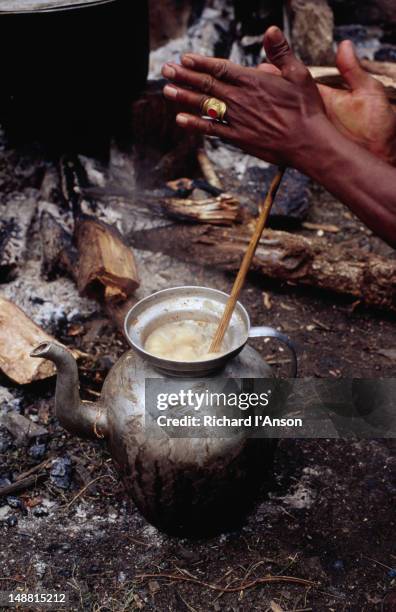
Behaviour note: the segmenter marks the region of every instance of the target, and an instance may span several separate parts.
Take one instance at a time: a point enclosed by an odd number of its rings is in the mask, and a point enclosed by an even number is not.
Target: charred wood
[[[23,263],[27,250],[27,243],[29,230],[37,209],[37,202],[36,191],[28,188],[23,194],[16,194],[12,193],[0,207],[1,214],[0,219],[0,282],[6,282],[13,279],[17,274],[19,265]]]
[[[67,275],[74,279],[76,278],[78,255],[77,251],[73,245],[72,236],[66,232],[54,216],[47,212],[43,212],[40,221],[40,232],[42,247],[42,253],[41,272],[43,277],[47,280],[51,281],[61,275]]]

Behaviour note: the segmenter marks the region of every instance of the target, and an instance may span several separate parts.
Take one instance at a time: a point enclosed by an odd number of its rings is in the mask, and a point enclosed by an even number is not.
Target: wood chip
[[[330,224],[322,224],[307,222],[305,222],[301,224],[303,228],[315,231],[320,231],[330,233],[337,233],[341,230],[338,226]]]
[[[268,310],[271,310],[272,306],[272,303],[270,294],[264,291],[262,295],[264,307]]]

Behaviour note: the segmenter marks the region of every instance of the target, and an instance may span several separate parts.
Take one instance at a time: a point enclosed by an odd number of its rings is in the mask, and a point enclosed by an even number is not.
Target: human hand
[[[392,165],[396,165],[396,114],[388,100],[383,85],[362,68],[358,59],[351,41],[346,40],[339,45],[337,55],[337,67],[350,89],[346,90],[335,89],[324,85],[318,85],[326,111],[328,117],[335,127],[346,137]],[[280,71],[271,64],[261,64],[258,68],[265,73],[281,76]]]
[[[303,64],[293,55],[283,34],[277,27],[270,27],[264,37],[264,45],[276,75],[254,68],[245,68],[225,60],[190,54],[183,56],[181,66],[175,63],[165,64],[162,75],[173,82],[164,87],[165,96],[200,113],[204,101],[209,97],[215,97],[227,103],[226,124],[205,119],[189,113],[177,114],[177,122],[181,127],[220,137],[229,141],[251,154],[270,162],[299,167],[301,156],[309,157],[324,127],[328,138],[330,122],[326,116],[323,103],[316,84]]]

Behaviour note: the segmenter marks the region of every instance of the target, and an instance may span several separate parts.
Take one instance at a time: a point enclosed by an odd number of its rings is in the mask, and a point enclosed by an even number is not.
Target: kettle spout
[[[107,433],[107,419],[105,411],[100,402],[89,402],[81,401],[79,391],[79,382],[77,364],[75,358],[69,350],[55,343],[45,342],[36,347],[29,356],[53,361],[57,369],[57,376],[55,402],[56,415],[63,427],[72,433],[84,437],[90,438],[105,437]]]

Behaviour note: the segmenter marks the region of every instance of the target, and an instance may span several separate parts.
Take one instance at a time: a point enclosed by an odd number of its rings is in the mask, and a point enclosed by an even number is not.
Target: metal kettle
[[[129,494],[147,520],[162,530],[179,535],[206,535],[230,528],[239,522],[256,500],[261,487],[271,472],[276,443],[274,439],[255,439],[243,434],[229,437],[173,438],[163,432],[151,438],[144,423],[149,408],[145,405],[145,379],[152,378],[167,380],[180,376],[193,387],[198,378],[209,377],[212,386],[225,379],[263,378],[274,380],[271,369],[254,349],[247,345],[248,337],[257,336],[275,337],[289,347],[292,357],[292,375],[296,373],[296,354],[291,341],[276,330],[269,328],[250,328],[249,316],[242,304],[238,303],[230,324],[233,349],[224,355],[200,362],[178,362],[165,360],[150,354],[144,348],[144,340],[155,325],[180,319],[218,320],[228,296],[223,292],[203,287],[179,287],[158,292],[142,300],[131,309],[125,319],[125,331],[132,348],[113,366],[104,383],[100,400],[95,403],[80,401],[77,365],[70,351],[53,343],[43,343],[33,351],[32,356],[52,360],[57,368],[56,401],[56,413],[62,425],[70,432],[85,437],[104,437]]]

